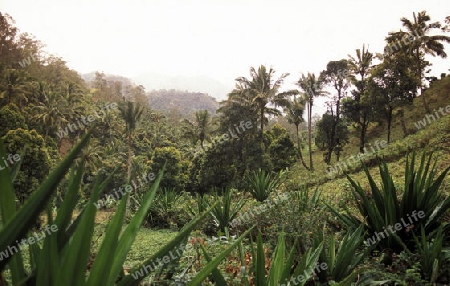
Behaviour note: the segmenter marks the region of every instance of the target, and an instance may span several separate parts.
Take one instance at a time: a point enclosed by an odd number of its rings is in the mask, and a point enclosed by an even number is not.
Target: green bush
[[[376,184],[367,167],[364,168],[370,187],[370,193],[365,190],[357,183],[347,176],[352,186],[352,192],[358,207],[359,216],[354,215],[347,209],[345,213],[341,213],[328,205],[329,209],[346,225],[353,230],[358,228],[360,224],[364,224],[369,236],[376,235],[377,239],[380,233],[387,233],[387,227],[402,223],[402,227],[389,235],[383,235],[378,244],[381,249],[390,248],[399,252],[404,249],[408,248],[412,249],[415,244],[411,244],[412,238],[412,233],[417,233],[422,226],[428,234],[440,226],[442,216],[450,209],[450,197],[444,195],[441,190],[442,183],[450,168],[445,169],[442,173],[437,176],[436,162],[432,163],[432,153],[427,158],[425,150],[418,165],[416,165],[416,155],[408,156],[406,161],[403,193],[401,197],[390,173],[386,163],[380,163],[379,168],[381,179],[381,188]],[[410,218],[415,213],[414,220]],[[421,218],[420,212],[424,212]]]
[[[251,194],[257,201],[262,202],[266,200],[270,195],[273,192],[282,184],[282,180],[285,173],[285,171],[280,171],[277,173],[270,173],[260,169],[257,171],[255,171],[247,175],[244,180],[245,190]]]

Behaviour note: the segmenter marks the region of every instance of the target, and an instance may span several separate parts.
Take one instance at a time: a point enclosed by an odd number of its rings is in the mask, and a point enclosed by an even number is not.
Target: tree
[[[204,141],[209,138],[211,130],[211,123],[212,125],[210,114],[207,110],[198,111],[194,114],[196,119],[194,123],[186,119],[183,120],[184,130],[184,136],[191,139],[195,146],[197,141],[200,141],[200,145],[203,150],[204,148]]]
[[[375,67],[372,72],[368,82],[369,83],[368,88],[370,93],[373,93],[376,99],[374,105],[380,114],[384,114],[379,118],[387,118],[388,128],[387,141],[390,142],[391,128],[393,117],[393,112],[395,108],[411,103],[416,94],[417,90],[420,85],[420,80],[414,73],[414,67],[411,62],[413,60],[404,52],[398,52],[394,54],[385,53],[382,57],[382,63]]]
[[[50,129],[56,130],[61,127],[63,123],[67,123],[66,114],[63,110],[66,103],[64,97],[50,89],[46,86],[45,82],[39,82],[38,94],[42,97],[42,101],[39,101],[37,105],[31,108],[36,111],[33,118],[42,123],[43,128],[44,140],[48,137]]]
[[[340,120],[336,126],[336,119],[332,109],[323,114],[321,119],[317,123],[316,133],[315,140],[316,145],[319,146],[323,150],[327,150],[324,157],[324,161],[328,160],[328,152],[330,152],[329,145],[333,146],[332,151],[338,146],[340,147],[348,142],[348,133],[347,125],[344,121]],[[338,149],[336,153],[337,161],[339,161],[340,150]],[[335,145],[337,141],[338,145]]]
[[[20,203],[23,204],[27,198],[31,195],[32,191],[35,190],[48,174],[51,167],[51,164],[49,152],[41,135],[34,130],[29,131],[19,128],[20,129],[11,130],[6,133],[7,134],[0,139],[4,141],[7,153],[19,156],[21,165],[20,169],[14,182],[14,188]],[[2,159],[0,167],[4,168],[4,163]]]
[[[348,62],[350,70],[353,74],[353,84],[357,89],[352,91],[353,98],[349,98],[343,102],[343,112],[347,118],[356,123],[360,129],[360,143],[359,145],[360,153],[364,153],[364,149],[366,140],[366,133],[369,124],[373,118],[373,94],[369,93],[367,89],[367,82],[372,66],[373,54],[371,53],[363,46],[362,50],[360,49],[356,49],[356,57],[349,56],[350,60]]]
[[[15,104],[10,104],[0,108],[0,138],[4,136],[9,130],[14,130],[19,128],[27,130],[29,128],[28,127],[26,123],[25,118],[18,108]]]
[[[14,26],[15,22],[10,15],[4,14],[0,12],[0,64],[0,73],[4,67],[11,68],[20,68],[19,62],[21,59],[21,52],[18,45],[18,29]]]
[[[307,108],[308,116],[308,143],[310,164],[309,167],[311,171],[313,171],[312,150],[311,138],[312,134],[312,109],[314,97],[325,95],[328,93],[323,90],[324,85],[324,81],[320,78],[316,78],[315,74],[309,73],[306,75],[302,74],[301,78],[298,80],[297,84],[300,88],[305,94],[307,98],[307,102],[308,104]]]
[[[351,83],[351,77],[349,71],[349,65],[347,60],[343,59],[338,61],[330,61],[327,65],[327,69],[322,72],[320,77],[323,78],[324,82],[330,85],[336,90],[336,94],[333,98],[333,103],[336,110],[333,118],[335,121],[332,128],[330,136],[331,136],[328,146],[328,151],[326,154],[325,163],[330,164],[331,160],[331,156],[334,149],[337,144],[336,128],[341,120],[341,102],[346,94],[346,90],[350,87]]]
[[[134,132],[143,112],[144,109],[137,104],[133,102],[127,101],[128,102],[123,102],[119,106],[120,115],[125,122],[125,126],[126,126],[125,130],[127,141],[128,148],[127,161],[127,181],[130,182],[131,180],[132,153],[133,138]],[[129,198],[128,196],[127,207],[127,214],[129,207]]]
[[[291,139],[289,132],[279,124],[275,124],[271,129],[266,131],[265,134],[268,138],[270,142],[268,148],[271,164],[272,170],[276,172],[287,168],[291,166],[295,161],[296,154],[294,144]]]
[[[24,104],[28,102],[28,98],[31,93],[32,87],[32,82],[28,75],[25,71],[21,70],[12,69],[8,69],[3,73],[3,77],[0,82],[0,98],[4,103],[5,104],[14,103],[22,108]]]
[[[177,189],[180,193],[184,188],[184,182],[182,170],[183,170],[181,154],[177,148],[173,147],[163,147],[161,148],[155,148],[152,154],[151,165],[151,170],[154,174],[158,174],[163,168],[164,164],[166,164],[166,168],[164,172],[164,176],[160,183],[160,188],[166,188]]]
[[[388,47],[392,47],[392,45],[400,44],[400,39],[405,43],[408,39],[410,43],[406,46],[406,50],[412,54],[415,73],[420,80],[420,86],[421,94],[425,109],[428,114],[430,112],[428,104],[424,96],[423,89],[423,82],[425,69],[430,63],[425,60],[425,55],[440,56],[442,59],[447,57],[444,47],[443,42],[450,43],[450,37],[442,35],[429,35],[432,30],[440,28],[440,24],[436,25],[433,23],[428,23],[431,19],[425,10],[418,13],[413,13],[413,19],[412,21],[404,17],[401,20],[403,26],[406,30],[406,32],[401,31],[394,33],[390,33],[387,39]]]
[[[299,131],[300,124],[304,122],[303,116],[305,108],[305,105],[308,99],[305,95],[299,97],[297,98],[294,94],[294,98],[290,101],[288,105],[285,109],[287,121],[291,124],[294,124],[296,128],[296,137],[298,153],[298,156],[303,166],[308,170],[310,170],[306,164],[303,157],[302,152],[302,148],[300,136]]]
[[[268,71],[265,66],[261,65],[257,70],[252,66],[250,70],[250,79],[243,77],[236,78],[237,86],[234,92],[230,93],[230,97],[234,100],[242,102],[250,100],[252,104],[256,107],[259,113],[260,135],[261,144],[263,147],[264,133],[264,126],[266,123],[266,114],[273,115],[280,115],[281,113],[276,107],[277,106],[286,106],[286,97],[292,93],[286,92],[280,93],[279,91],[284,79],[290,74],[286,73],[281,75],[278,79],[274,79],[275,70],[271,67]],[[275,107],[269,107],[272,103]]]

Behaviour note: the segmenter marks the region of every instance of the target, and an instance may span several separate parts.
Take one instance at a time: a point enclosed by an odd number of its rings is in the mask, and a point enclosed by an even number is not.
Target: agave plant
[[[297,262],[295,261],[296,255],[296,247],[294,246],[289,252],[288,256],[286,256],[286,251],[287,252],[284,233],[280,233],[278,237],[278,241],[272,258],[270,262],[270,268],[266,274],[266,264],[261,233],[258,234],[256,252],[253,248],[252,255],[253,259],[252,260],[253,264],[250,268],[255,281],[255,285],[261,286],[270,285],[291,285],[295,282],[295,285],[305,285],[308,280],[322,270],[316,266],[324,244],[319,244],[315,249],[311,248],[307,250]]]
[[[353,271],[369,253],[374,246],[362,249],[364,238],[364,229],[361,224],[354,232],[345,234],[339,244],[337,246],[333,233],[328,237],[321,233],[315,238],[315,245],[324,245],[320,254],[319,261],[320,263],[324,263],[328,266],[326,270],[318,273],[319,279],[321,283],[325,283],[331,279],[336,282],[339,282],[343,285],[348,285],[349,281],[352,281],[358,273]],[[357,249],[361,249],[359,254]]]
[[[270,173],[260,169],[257,171],[255,171],[247,175],[244,180],[245,188],[257,201],[262,202],[266,200],[270,195],[274,191],[280,186],[282,182],[282,178],[286,171],[281,170],[277,173]]]
[[[450,208],[450,197],[444,195],[440,189],[444,179],[450,169],[450,166],[437,176],[436,162],[432,163],[432,153],[427,157],[424,150],[418,168],[415,163],[416,157],[414,152],[411,157],[407,156],[405,171],[404,190],[401,196],[389,172],[387,164],[383,162],[378,165],[381,179],[381,188],[376,184],[367,167],[363,167],[371,187],[369,195],[360,184],[347,176],[352,186],[352,192],[359,210],[359,216],[353,215],[347,208],[343,214],[327,204],[328,208],[346,225],[355,231],[363,223],[370,237],[375,234],[378,239],[384,231],[384,234],[377,245],[382,249],[389,248],[398,251],[415,246],[409,243],[412,239],[411,233],[418,233],[418,229],[424,227],[426,234],[431,232],[439,227],[441,218]],[[392,226],[396,226],[395,231],[392,231]],[[390,228],[390,233],[386,230]]]
[[[214,206],[210,205],[211,210],[210,214],[218,226],[219,230],[226,233],[229,225],[237,215],[246,202],[242,199],[234,203],[232,201],[233,193],[233,189],[228,189],[224,191],[221,199],[221,203],[217,204]]]
[[[427,237],[423,227],[421,228],[421,232],[419,237],[414,236],[415,244],[416,242],[417,251],[420,256],[422,273],[427,280],[432,283],[435,283],[438,278],[443,267],[446,263],[450,262],[450,250],[443,248],[444,237],[443,232],[443,227],[441,226],[435,231]]]

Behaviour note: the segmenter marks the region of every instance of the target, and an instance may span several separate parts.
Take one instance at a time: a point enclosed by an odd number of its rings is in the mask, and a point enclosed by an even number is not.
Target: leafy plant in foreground
[[[145,195],[142,204],[128,225],[123,227],[128,193],[121,201],[117,210],[106,229],[105,238],[89,267],[88,262],[92,255],[91,250],[95,217],[97,209],[94,203],[98,200],[99,195],[109,182],[111,175],[105,180],[96,179],[89,202],[75,220],[71,223],[73,212],[77,203],[77,199],[83,173],[83,162],[70,174],[68,190],[55,219],[48,210],[48,223],[57,226],[57,231],[45,237],[42,245],[34,244],[29,247],[31,272],[26,272],[21,252],[17,252],[0,260],[0,275],[8,267],[11,274],[12,285],[71,285],[75,286],[84,285],[138,285],[151,271],[138,275],[125,275],[123,271],[123,264],[148,210],[151,205],[163,175],[164,169],[160,172],[152,187]],[[12,183],[17,173],[19,166],[17,164],[10,175],[8,169],[0,170],[0,212],[1,216],[0,227],[0,248],[2,252],[17,241],[31,235],[29,232],[40,212],[45,209],[58,185],[83,148],[87,143],[91,133],[87,133],[63,161],[52,171],[48,177],[32,195],[21,209],[16,210],[15,197]],[[186,240],[190,233],[203,218],[210,212],[206,211],[183,228],[178,235],[153,256],[130,271],[135,274],[145,266],[158,259],[168,256],[170,252]],[[5,155],[3,146],[0,141],[0,157]],[[6,281],[1,282],[6,285]]]
[[[260,169],[257,171],[255,171],[247,175],[244,180],[245,182],[246,189],[257,201],[262,202],[266,200],[270,195],[274,191],[280,186],[282,182],[282,178],[286,171],[280,171],[277,173],[270,173]]]
[[[347,177],[352,186],[352,192],[359,211],[359,216],[354,215],[347,209],[343,214],[328,205],[329,209],[345,224],[352,230],[357,229],[360,224],[364,224],[369,236],[384,232],[388,227],[404,221],[409,222],[409,216],[414,213],[423,212],[424,216],[408,225],[404,222],[401,229],[380,240],[378,244],[381,249],[388,248],[398,251],[407,248],[412,248],[413,244],[407,243],[412,240],[411,232],[415,234],[420,227],[424,227],[426,235],[440,226],[440,218],[450,209],[450,197],[444,195],[440,190],[443,181],[450,169],[450,166],[437,176],[436,162],[432,163],[432,153],[427,158],[425,150],[417,167],[416,162],[416,156],[414,152],[411,157],[407,156],[405,171],[404,190],[400,200],[399,192],[389,172],[387,164],[383,162],[378,165],[381,179],[381,187],[377,185],[365,165],[364,169],[370,185],[370,193],[348,176]]]

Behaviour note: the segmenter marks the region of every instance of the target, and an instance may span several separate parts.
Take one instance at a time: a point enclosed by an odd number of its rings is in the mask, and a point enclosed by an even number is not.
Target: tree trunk
[[[132,137],[131,132],[128,137],[128,145],[127,164],[127,182],[130,183],[131,183],[131,176],[132,150]],[[125,218],[127,218],[129,216],[130,212],[130,195],[132,194],[128,194],[126,205],[126,211]]]
[[[308,166],[307,166],[305,162],[302,154],[302,150],[299,135],[299,126],[297,123],[296,127],[297,143],[299,158],[303,166],[308,170],[310,170]]]
[[[388,127],[387,142],[389,145],[390,141],[391,130],[392,118],[392,109],[393,111],[392,107],[389,107],[388,112]]]
[[[422,84],[422,71],[420,54],[420,50],[418,49],[417,48],[416,53],[418,68],[418,75],[420,83],[420,97],[422,97],[423,104],[425,109],[426,113],[430,113],[430,110],[424,94],[424,90]]]
[[[309,99],[308,108],[308,145],[309,151],[310,167],[310,171],[314,171],[312,157],[311,143],[311,139],[312,127],[311,123],[312,111],[312,98]]]
[[[360,123],[361,128],[360,137],[360,145],[359,147],[360,153],[365,153],[364,149],[365,145],[366,131],[367,133],[368,124],[366,122],[366,115],[364,115],[363,120],[364,121]]]

